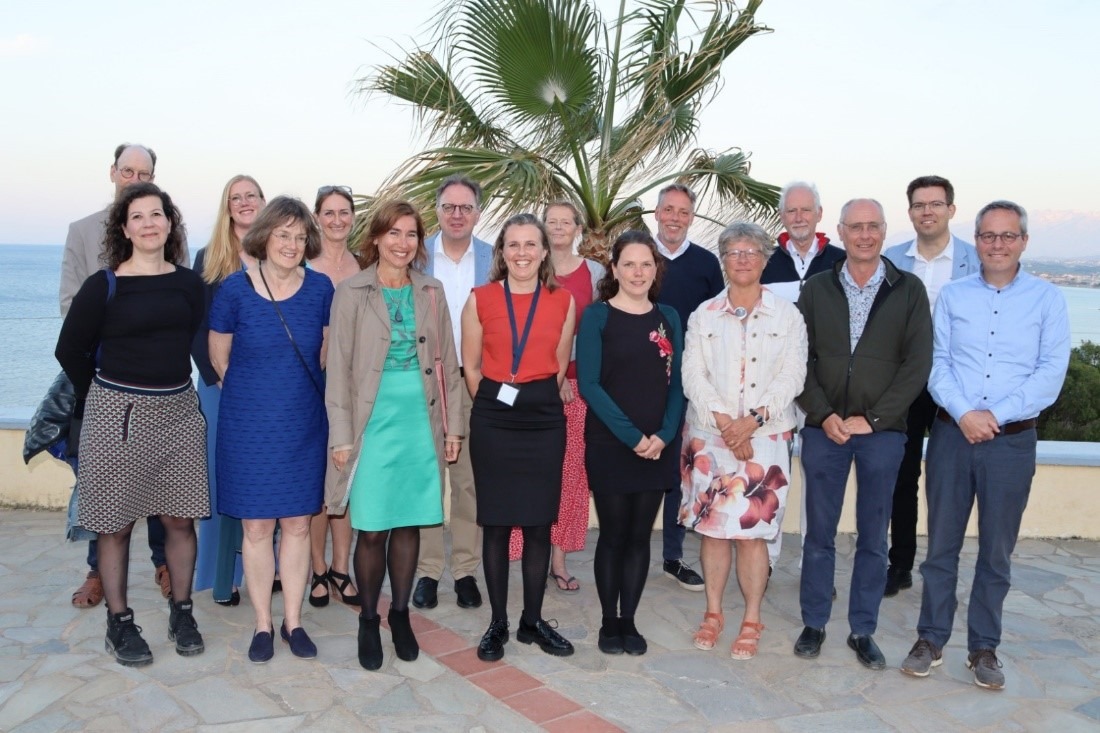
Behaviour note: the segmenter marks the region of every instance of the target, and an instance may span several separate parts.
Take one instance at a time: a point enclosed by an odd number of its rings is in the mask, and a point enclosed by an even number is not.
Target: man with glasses
[[[943,177],[932,175],[915,178],[907,187],[908,213],[916,233],[916,239],[887,248],[883,255],[901,270],[915,274],[924,284],[933,312],[942,287],[948,282],[978,272],[979,262],[975,247],[951,234],[949,224],[956,210],[953,185]],[[937,408],[927,388],[923,388],[910,407],[907,418],[907,442],[895,485],[890,529],[891,541],[884,597],[891,597],[912,586],[912,571],[915,559],[918,512],[918,492],[925,435],[931,428]]]
[[[60,310],[63,319],[67,313],[73,298],[88,277],[103,267],[101,257],[103,250],[104,230],[110,206],[70,224],[64,248],[59,292]],[[153,181],[156,157],[151,148],[123,143],[114,150],[114,161],[109,170],[109,176],[115,188],[114,193],[116,199],[125,187],[135,183]],[[72,604],[83,609],[97,605],[103,599],[103,591],[98,569],[96,536],[79,529],[71,534],[70,539],[76,540],[91,535],[88,547],[87,561],[89,568],[84,584],[72,595]],[[165,553],[165,530],[159,517],[152,516],[147,519],[149,545],[155,570],[155,580],[164,597],[169,597],[170,582]],[[191,264],[185,238],[178,262],[180,266],[187,267]],[[70,508],[70,517],[75,515]]]
[[[1003,605],[1011,584],[1011,560],[1035,470],[1038,414],[1058,398],[1068,365],[1071,337],[1065,296],[1054,286],[1020,269],[1019,261],[1028,241],[1025,209],[1009,201],[993,201],[982,208],[976,218],[975,238],[981,273],[946,284],[940,294],[934,320],[934,354],[929,389],[939,408],[929,441],[927,466],[928,554],[921,566],[923,589],[917,641],[900,668],[907,675],[923,677],[942,662],[943,649],[951,635],[957,601],[958,567],[967,524],[975,499],[978,507],[978,552],[968,608],[967,667],[972,670],[976,686],[999,691],[1006,683],[996,652],[1001,638]]]
[[[659,302],[674,307],[686,332],[689,317],[701,303],[719,294],[725,286],[721,265],[713,252],[688,240],[688,231],[694,219],[695,193],[686,185],[675,183],[661,189],[654,214],[657,224],[656,246],[665,261],[665,270],[658,298]],[[663,573],[686,590],[700,592],[705,590],[703,578],[683,561],[683,547],[686,531],[678,522],[682,493],[678,484],[666,493],[663,510]],[[679,454],[683,438],[678,430],[676,440],[665,448]]]
[[[808,659],[819,656],[831,610],[835,568],[835,539],[851,464],[855,461],[857,480],[856,515],[857,538],[848,609],[850,632],[847,642],[863,665],[874,670],[885,669],[885,659],[873,639],[886,578],[887,558],[886,534],[894,484],[904,448],[907,409],[928,379],[932,347],[931,319],[926,292],[920,280],[880,256],[887,228],[881,205],[870,198],[848,201],[841,210],[838,233],[845,246],[846,259],[805,282],[797,305],[806,321],[809,349],[806,385],[798,400],[807,417],[802,434],[802,459],[807,477],[806,496],[807,531],[804,542],[800,592],[801,615],[805,626],[794,647],[795,654]]]
[[[441,230],[426,241],[428,256],[426,272],[442,282],[450,316],[461,370],[461,313],[473,287],[487,283],[492,260],[492,245],[472,235],[480,216],[481,186],[476,182],[463,176],[450,176],[440,185],[436,193],[436,212]],[[483,603],[474,575],[480,562],[482,533],[476,519],[476,495],[469,450],[461,450],[457,462],[447,466],[450,491],[450,523],[452,546],[450,565],[458,607],[477,608]],[[413,605],[420,609],[436,607],[438,584],[443,572],[445,554],[442,525],[435,527],[422,528],[418,572],[419,578],[413,596]],[[463,386],[461,403],[468,436],[472,397]]]
[[[807,278],[829,269],[844,258],[844,250],[832,244],[826,233],[815,231],[823,216],[819,192],[814,184],[806,181],[794,181],[784,186],[780,193],[779,204],[780,219],[785,231],[778,236],[778,245],[766,264],[761,276],[761,284],[777,295],[791,302],[797,302],[801,290]],[[774,539],[768,541],[769,565],[769,577],[781,554],[783,533],[779,532]],[[805,521],[805,471],[803,467],[802,480],[800,530],[804,538],[806,530]],[[804,423],[805,414],[796,407],[796,415],[799,430]],[[777,519],[782,525],[782,515]]]

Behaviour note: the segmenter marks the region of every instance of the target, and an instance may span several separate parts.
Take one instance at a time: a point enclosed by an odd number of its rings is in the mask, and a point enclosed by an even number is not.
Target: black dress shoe
[[[539,619],[533,624],[527,624],[522,616],[517,629],[517,641],[527,644],[536,643],[545,653],[555,656],[571,656],[574,652],[574,646],[563,637],[543,619]]]
[[[873,639],[871,635],[864,635],[850,634],[847,640],[848,646],[855,651],[858,659],[863,666],[873,670],[881,670],[885,668],[885,658]]]
[[[490,662],[500,660],[504,654],[504,646],[509,640],[508,622],[504,620],[493,620],[478,645],[477,655],[480,660]]]
[[[817,629],[807,626],[805,626],[794,646],[794,653],[798,656],[804,658],[815,658],[819,656],[822,644],[826,636],[825,628]]]
[[[438,603],[437,593],[438,581],[427,577],[421,577],[417,583],[412,599],[413,606],[421,609],[428,608],[435,608]]]
[[[457,598],[457,605],[462,608],[476,608],[482,606],[482,597],[477,586],[476,579],[472,576],[466,576],[455,581],[454,587]]]
[[[897,595],[901,589],[907,589],[913,586],[912,571],[902,571],[892,566],[888,567],[886,583],[884,593],[884,597],[893,597]]]

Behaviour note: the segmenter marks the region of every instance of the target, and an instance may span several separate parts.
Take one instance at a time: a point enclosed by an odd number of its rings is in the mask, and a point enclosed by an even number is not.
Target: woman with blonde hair
[[[208,476],[210,491],[211,516],[199,522],[199,540],[195,576],[195,591],[213,588],[213,598],[219,605],[236,606],[240,600],[238,588],[242,579],[243,569],[238,554],[241,543],[240,521],[217,513],[217,490],[215,464],[215,451],[221,388],[221,381],[211,363],[208,346],[210,307],[222,283],[230,275],[256,263],[242,248],[241,241],[266,203],[261,188],[254,178],[241,174],[231,178],[223,188],[213,233],[207,245],[196,253],[193,269],[205,282],[205,309],[202,322],[192,344],[191,354],[200,374],[197,386],[201,409],[206,419]]]

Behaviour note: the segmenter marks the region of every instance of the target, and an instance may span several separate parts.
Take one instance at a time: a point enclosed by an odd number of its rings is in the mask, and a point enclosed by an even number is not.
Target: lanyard
[[[506,277],[504,283],[506,302],[511,330],[513,359],[511,369],[511,382],[514,382],[518,373],[520,361],[530,334],[541,289],[541,283],[537,281],[533,297],[522,335],[520,337],[517,331],[517,324],[510,289]]]

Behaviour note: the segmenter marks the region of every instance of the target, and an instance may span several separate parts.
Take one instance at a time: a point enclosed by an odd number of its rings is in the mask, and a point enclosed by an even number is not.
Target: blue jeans
[[[920,568],[924,582],[918,634],[941,648],[948,643],[957,606],[958,565],[966,527],[975,499],[978,505],[978,553],[968,612],[968,650],[996,649],[1001,641],[1003,603],[1010,588],[1011,557],[1017,540],[1035,469],[1037,435],[1033,428],[1013,435],[999,435],[992,440],[971,445],[955,424],[937,420],[931,434],[926,461],[929,539],[927,558]]]
[[[804,542],[800,592],[803,625],[824,629],[830,617],[835,568],[835,538],[843,504],[846,484],[853,459],[856,465],[857,487],[856,511],[857,541],[849,599],[848,621],[853,634],[872,634],[876,631],[879,606],[883,597],[887,567],[887,530],[891,513],[893,491],[907,436],[899,431],[885,431],[863,435],[854,435],[842,446],[828,438],[821,428],[807,426],[802,432],[802,459],[806,477],[806,499],[807,531]]]

